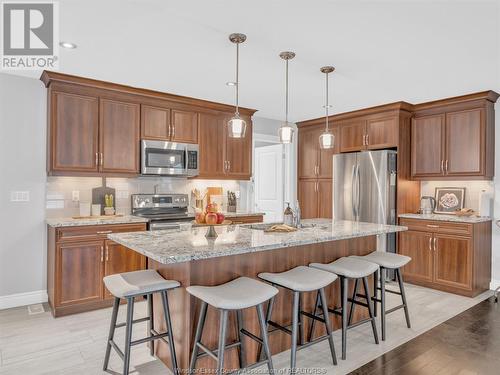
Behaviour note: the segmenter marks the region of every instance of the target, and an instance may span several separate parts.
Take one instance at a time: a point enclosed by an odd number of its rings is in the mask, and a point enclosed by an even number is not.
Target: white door
[[[255,189],[255,208],[256,212],[261,212],[265,213],[264,222],[282,222],[284,206],[283,199],[283,147],[280,143],[275,145],[259,147],[255,148],[255,173],[254,177]]]

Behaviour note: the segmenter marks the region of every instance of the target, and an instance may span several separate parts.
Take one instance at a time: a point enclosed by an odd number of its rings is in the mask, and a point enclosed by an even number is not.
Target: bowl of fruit
[[[202,210],[197,210],[195,214],[195,219],[193,223],[193,227],[201,227],[206,226],[210,227],[205,236],[208,238],[216,238],[217,234],[214,228],[214,226],[230,225],[232,223],[230,220],[226,220],[224,214],[218,211],[218,205],[215,203],[209,203],[204,211]]]

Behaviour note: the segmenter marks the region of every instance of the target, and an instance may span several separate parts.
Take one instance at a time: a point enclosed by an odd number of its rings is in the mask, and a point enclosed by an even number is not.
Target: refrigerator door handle
[[[361,190],[360,183],[360,166],[358,165],[356,165],[356,210],[356,220],[359,220],[360,202],[360,188]]]
[[[355,189],[356,185],[355,182],[356,170],[356,164],[352,166],[351,188],[351,197],[352,213],[355,221],[357,216],[355,199],[356,195]]]

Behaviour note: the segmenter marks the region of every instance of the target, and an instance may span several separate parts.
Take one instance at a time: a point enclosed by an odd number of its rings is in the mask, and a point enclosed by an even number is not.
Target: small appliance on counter
[[[148,226],[148,230],[180,229],[182,223],[186,223],[191,222],[194,218],[193,214],[188,213],[188,208],[189,200],[187,194],[132,194],[131,199],[132,215],[149,219]]]
[[[434,197],[428,196],[423,196],[421,197],[420,208],[420,213],[424,215],[429,215],[433,214],[436,207],[436,201]]]

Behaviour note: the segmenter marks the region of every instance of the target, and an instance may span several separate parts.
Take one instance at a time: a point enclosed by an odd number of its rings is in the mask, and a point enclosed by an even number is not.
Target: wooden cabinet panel
[[[439,234],[434,234],[435,266],[434,282],[442,285],[470,289],[472,286],[472,248],[471,239],[454,236]]]
[[[263,221],[263,215],[258,215],[238,216],[233,216],[229,213],[226,214],[226,219],[230,220],[233,224],[241,224],[258,223],[262,223]]]
[[[319,156],[318,149],[319,151],[319,135],[322,133],[316,129],[299,130],[298,145],[299,154],[298,161],[298,178],[315,178],[318,172]]]
[[[252,126],[250,118],[244,118],[247,124],[246,135],[243,139],[229,137],[226,132],[225,136],[226,140],[226,156],[227,166],[225,171],[226,177],[232,177],[236,179],[249,179],[252,173],[251,169],[252,149]],[[223,129],[227,129],[226,125]]]
[[[66,244],[57,246],[57,271],[56,282],[58,287],[57,300],[59,305],[71,304],[98,301],[102,298],[103,256],[103,241],[90,241],[83,243]]]
[[[53,92],[51,96],[51,107],[50,111],[51,121],[50,135],[52,148],[48,150],[51,156],[49,171],[65,171],[98,172],[98,149],[99,105],[98,98],[94,97],[57,92]]]
[[[340,124],[340,152],[346,152],[359,151],[365,148],[364,141],[364,137],[366,133],[366,120],[356,120],[354,121],[344,122]]]
[[[446,114],[446,147],[445,170],[447,176],[476,175],[484,174],[484,168],[485,146],[484,142],[485,136],[484,109],[474,109],[465,111],[451,112]]]
[[[101,99],[100,104],[100,148],[102,157],[101,164],[101,172],[139,174],[139,148],[140,144],[139,131],[140,125],[139,120],[140,118],[139,105],[134,103],[122,102],[106,99]]]
[[[318,216],[316,217],[323,218],[333,218],[332,207],[332,180],[318,180],[317,191],[318,189]]]
[[[316,218],[318,217],[318,195],[316,190],[317,188],[317,180],[299,180],[298,185],[298,198],[299,204],[301,208],[301,214],[303,219]]]
[[[318,142],[319,157],[318,176],[320,178],[332,178],[333,170],[333,155],[340,152],[339,147],[340,143],[339,136],[339,129],[337,125],[329,129],[335,137],[334,144],[334,148],[324,150],[319,147],[319,139]],[[321,132],[318,132],[318,140]]]
[[[141,108],[141,134],[142,138],[164,140],[170,140],[170,110],[166,108],[161,108],[142,105]]]
[[[412,161],[412,177],[443,176],[444,156],[445,119],[444,115],[438,115],[428,116],[419,118],[415,118],[412,122],[412,153],[411,157]]]
[[[223,117],[210,114],[200,113],[199,138],[199,177],[216,178],[224,176],[224,145],[223,141],[224,137],[224,128]]]
[[[377,149],[397,147],[398,143],[398,131],[399,117],[386,117],[388,118],[374,119],[368,119],[366,125],[366,133],[367,137],[366,141],[367,145],[367,149]]]
[[[434,265],[432,245],[433,236],[432,233],[409,231],[399,233],[399,244],[398,253],[411,257],[412,259],[402,270],[404,275],[414,280],[426,282],[432,282],[433,278],[433,271]]]
[[[171,138],[173,142],[188,143],[198,144],[198,113],[189,111],[171,110],[172,122],[172,131]]]
[[[104,275],[105,276],[111,275],[119,273],[130,272],[145,269],[146,267],[146,258],[142,255],[121,245],[110,240],[105,240],[105,252]],[[112,297],[112,295],[104,286],[104,296],[107,298]]]

